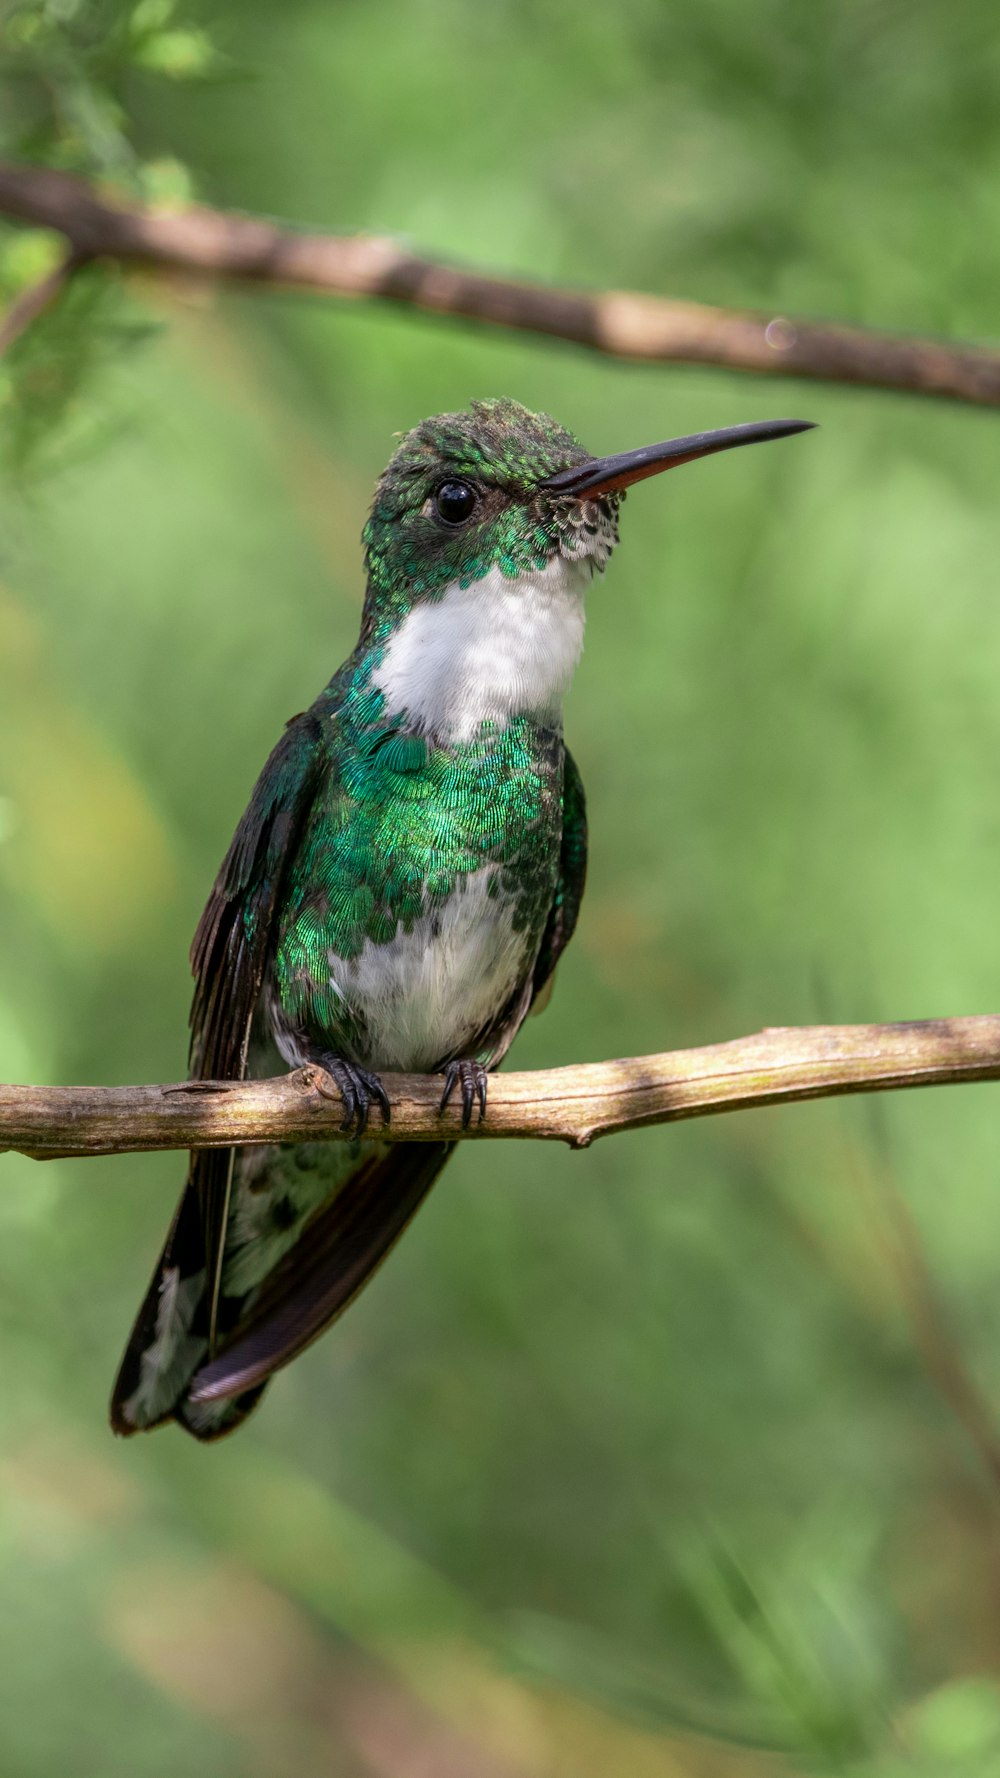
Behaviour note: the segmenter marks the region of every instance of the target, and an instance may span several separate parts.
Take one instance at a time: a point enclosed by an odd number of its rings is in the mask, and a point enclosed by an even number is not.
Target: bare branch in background
[[[0,318],[0,356],[44,313],[51,308],[83,261],[83,257],[71,249],[59,263],[45,276],[21,292]]]
[[[618,290],[589,293],[496,277],[413,255],[389,237],[323,235],[292,231],[262,220],[200,207],[161,212],[105,197],[84,180],[48,168],[0,163],[0,214],[62,233],[79,260],[98,258],[356,298],[381,299],[441,315],[559,338],[622,359],[711,365],[748,372],[906,391],[990,406],[1000,405],[1000,350],[725,308]]]
[[[691,1050],[528,1073],[499,1074],[491,1080],[487,1121],[470,1126],[467,1138],[541,1138],[585,1146],[600,1135],[719,1112],[837,1095],[1000,1079],[1000,1016],[991,1015],[898,1024],[770,1029],[747,1038]],[[17,1150],[37,1158],[341,1138],[340,1103],[318,1089],[319,1070],[304,1068],[270,1081],[189,1082],[166,1086],[86,1087],[0,1086],[0,1152]],[[385,1075],[393,1112],[388,1140],[433,1140],[462,1136],[457,1109],[439,1115],[440,1078],[411,1075]]]

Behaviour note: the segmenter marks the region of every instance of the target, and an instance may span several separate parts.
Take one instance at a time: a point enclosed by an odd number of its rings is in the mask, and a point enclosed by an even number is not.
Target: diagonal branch
[[[743,1039],[691,1050],[529,1073],[498,1075],[491,1082],[487,1120],[467,1131],[468,1138],[550,1138],[581,1148],[600,1135],[717,1112],[845,1094],[1000,1079],[1000,1016],[990,1015],[899,1024],[769,1029]],[[330,1082],[318,1069],[305,1068],[272,1080],[107,1088],[0,1086],[0,1151],[17,1150],[37,1158],[268,1142],[342,1138],[340,1098],[319,1089]],[[440,1078],[386,1075],[393,1112],[389,1140],[435,1140],[462,1135],[456,1109],[439,1114]]]
[[[908,391],[991,406],[1000,405],[1000,350],[705,305],[642,293],[576,291],[502,278],[413,255],[389,237],[310,234],[279,227],[265,220],[199,207],[160,212],[106,196],[82,179],[44,167],[0,163],[0,214],[61,232],[78,256],[266,283],[346,297],[381,299],[438,314],[562,339],[617,358],[720,366],[741,371]]]
[[[62,259],[43,277],[23,290],[0,317],[0,357],[4,354],[25,331],[44,313],[52,307],[83,261],[82,257],[70,248]]]

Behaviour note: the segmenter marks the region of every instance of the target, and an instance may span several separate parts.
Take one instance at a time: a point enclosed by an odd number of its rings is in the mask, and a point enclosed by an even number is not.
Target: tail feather
[[[256,1406],[270,1376],[316,1338],[352,1301],[394,1245],[451,1153],[451,1144],[390,1144],[376,1142],[290,1145],[236,1150],[214,1351],[210,1351],[209,1274],[199,1197],[189,1177],[154,1276],[135,1323],[112,1393],[111,1425],[125,1436],[175,1419],[198,1440],[211,1441],[235,1429]]]
[[[202,1221],[197,1200],[189,1181],[181,1197],[160,1258],[133,1327],[112,1392],[110,1414],[112,1429],[122,1437],[158,1426],[171,1418],[176,1401],[208,1349],[207,1329],[199,1326],[207,1279]]]
[[[423,1200],[451,1152],[452,1143],[399,1144],[362,1162],[336,1196],[312,1219],[305,1238],[275,1268],[229,1338],[223,1341],[217,1354],[194,1373],[187,1399],[195,1405],[223,1402],[259,1386],[313,1342],[344,1312],[391,1250]]]
[[[238,1429],[255,1409],[266,1389],[266,1382],[253,1389],[224,1402],[201,1405],[191,1401],[188,1395],[181,1396],[171,1417],[186,1431],[202,1444],[216,1442]]]

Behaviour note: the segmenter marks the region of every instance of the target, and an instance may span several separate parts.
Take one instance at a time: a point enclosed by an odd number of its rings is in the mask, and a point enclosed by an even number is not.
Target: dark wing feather
[[[264,767],[216,880],[193,942],[191,959],[196,981],[192,1012],[191,1073],[194,1078],[238,1078],[244,1071],[251,1023],[263,976],[276,901],[292,851],[312,800],[325,757],[317,718],[308,713],[293,719]],[[187,1182],[158,1264],[127,1344],[112,1396],[111,1415],[113,1429],[125,1435],[137,1429],[125,1411],[142,1375],[143,1357],[155,1346],[167,1280],[182,1283],[206,1270],[210,1324],[214,1319],[233,1159],[232,1149],[194,1151]]]
[[[196,983],[191,1013],[191,1077],[233,1079],[243,1072],[253,1013],[261,987],[274,910],[288,863],[312,801],[325,758],[318,719],[311,711],[292,719],[265,765],[224,860],[197,929],[191,948],[191,964]]]
[[[536,962],[533,976],[532,1001],[536,1000],[551,979],[557,963],[575,929],[584,890],[587,864],[587,828],[585,796],[581,777],[571,753],[566,748],[564,760],[563,817],[559,872],[552,904]]]
[[[190,959],[196,982],[191,1014],[190,1072],[193,1079],[239,1079],[244,1073],[254,1011],[261,990],[275,910],[288,865],[312,802],[325,759],[319,722],[311,711],[292,719],[264,767],[225,858],[194,937]],[[188,1180],[200,1206],[209,1290],[209,1329],[213,1340],[233,1162],[232,1149],[195,1151]]]
[[[187,1396],[193,1404],[220,1402],[257,1388],[310,1344],[344,1312],[391,1250],[423,1200],[449,1156],[453,1143],[400,1143],[387,1152],[384,1145],[360,1163],[340,1192],[309,1222],[300,1239],[269,1276],[251,1308],[232,1335],[193,1377]]]

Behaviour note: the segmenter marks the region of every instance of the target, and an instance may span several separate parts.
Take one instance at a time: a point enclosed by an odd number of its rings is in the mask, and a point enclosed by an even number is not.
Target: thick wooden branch
[[[0,163],[0,214],[62,233],[77,264],[98,258],[232,279],[251,280],[345,297],[380,299],[438,314],[562,339],[615,357],[649,361],[708,364],[748,372],[894,389],[988,405],[1000,405],[1000,351],[763,313],[731,310],[630,291],[582,292],[501,278],[414,255],[388,237],[323,235],[294,231],[260,219],[198,207],[158,212],[106,196],[81,179],[48,168]]]
[[[487,1120],[469,1127],[468,1139],[541,1137],[583,1147],[602,1134],[720,1112],[836,1095],[1000,1079],[1000,1015],[897,1024],[770,1029],[743,1039],[697,1049],[530,1073],[499,1074],[491,1080]],[[0,1086],[0,1152],[14,1150],[40,1158],[295,1140],[342,1139],[340,1102],[326,1075],[307,1067],[273,1080],[108,1088]],[[439,1114],[440,1078],[389,1074],[384,1079],[393,1106],[389,1140],[431,1140],[462,1135],[457,1110]],[[377,1113],[372,1128],[382,1134]]]

